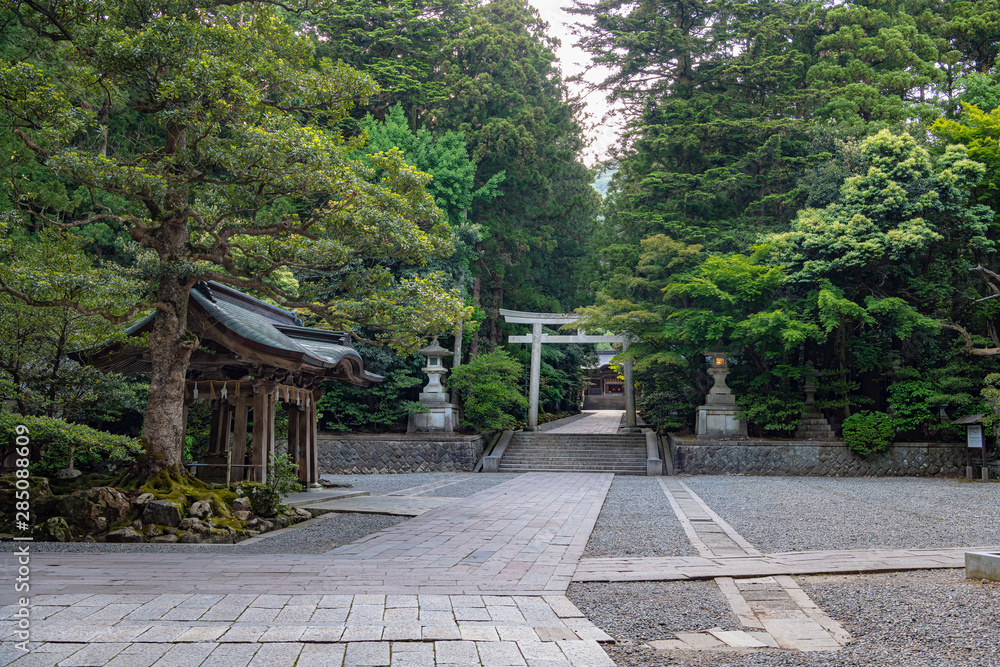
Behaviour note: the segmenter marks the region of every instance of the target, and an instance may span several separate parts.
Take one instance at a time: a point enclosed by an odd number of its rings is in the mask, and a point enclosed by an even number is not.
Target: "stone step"
[[[645,467],[632,467],[626,468],[594,466],[590,467],[568,466],[511,466],[501,465],[498,471],[511,473],[522,472],[604,472],[622,474],[646,475],[647,471]]]
[[[515,436],[511,442],[519,442],[537,444],[583,443],[587,443],[605,445],[630,444],[637,444],[645,441],[645,437],[598,438],[583,436],[584,437],[571,436],[560,438],[520,437]]]
[[[585,452],[602,456],[606,455],[624,453],[646,453],[646,447],[610,447],[606,449],[596,449],[592,447],[521,447],[516,445],[507,447],[507,452],[558,452],[562,453]]]

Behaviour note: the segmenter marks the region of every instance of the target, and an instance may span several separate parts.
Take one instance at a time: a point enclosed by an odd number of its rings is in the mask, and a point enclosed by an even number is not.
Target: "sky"
[[[570,0],[528,0],[549,25],[549,34],[559,39],[561,44],[556,53],[564,80],[585,71],[590,58],[586,52],[574,46],[575,39],[569,32],[569,25],[582,21],[584,17],[569,14],[561,8],[570,4]],[[602,118],[610,108],[602,92],[595,91],[588,93],[584,99],[586,105],[585,112],[590,116],[585,119],[586,133],[591,145],[585,150],[583,157],[586,164],[591,167],[607,157],[606,152],[608,147],[616,142],[621,128],[617,121],[605,123]],[[592,69],[585,77],[588,82],[595,83],[603,79],[609,71],[602,69]],[[579,84],[569,84],[572,93],[578,95],[584,94],[583,86]]]

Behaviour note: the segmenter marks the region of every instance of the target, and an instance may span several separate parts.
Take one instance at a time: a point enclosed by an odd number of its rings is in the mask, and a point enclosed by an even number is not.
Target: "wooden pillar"
[[[252,405],[253,409],[253,446],[252,463],[254,472],[253,481],[264,482],[267,478],[267,469],[269,457],[274,450],[274,413],[275,403],[272,383],[260,383],[255,386]]]
[[[224,399],[215,399],[211,401],[212,407],[212,412],[210,426],[209,447],[208,454],[218,454],[227,450],[229,440],[231,433],[231,424],[232,416],[231,407],[228,401]]]
[[[300,405],[296,405],[295,410],[297,414],[297,418],[296,422],[299,447],[298,454],[294,461],[298,466],[297,472],[300,483],[307,485],[309,484],[309,452],[311,445],[309,438],[310,435],[308,413],[304,402]]]
[[[284,407],[288,416],[288,422],[287,453],[290,460],[294,463],[298,462],[300,455],[300,439],[299,430],[300,412],[295,404],[291,402],[285,402]],[[300,469],[299,474],[300,481],[302,477]]]
[[[234,427],[231,463],[235,466],[243,466],[246,462],[246,439],[248,427],[249,409],[248,400],[245,395],[235,398],[234,417]],[[232,467],[231,472],[231,481],[240,481],[244,480],[245,468],[241,467]]]
[[[265,435],[265,466],[261,468],[262,475],[260,481],[263,482],[267,480],[267,466],[275,453],[276,445],[275,431],[276,403],[276,393],[272,387],[265,392],[265,405],[267,420]]]
[[[310,400],[309,406],[306,412],[306,421],[308,425],[308,439],[307,446],[308,458],[307,472],[308,486],[311,488],[318,488],[321,486],[319,482],[318,457],[318,437],[317,409],[316,400]]]

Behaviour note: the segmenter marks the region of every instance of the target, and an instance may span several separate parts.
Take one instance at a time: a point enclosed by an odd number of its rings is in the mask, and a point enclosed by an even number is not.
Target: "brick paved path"
[[[548,434],[618,434],[624,412],[623,410],[599,410],[597,411],[584,411],[582,418],[577,416],[555,421],[545,425],[540,429]]]
[[[597,642],[612,640],[582,616],[564,595],[593,528],[613,477],[609,474],[530,473],[322,555],[233,556],[194,554],[35,554],[32,558],[32,586],[35,651],[23,656],[6,640],[0,649],[0,664],[30,665],[193,666],[298,665],[487,666],[614,667]],[[12,606],[0,609],[0,628],[5,638],[14,630]],[[14,560],[5,553],[1,575],[11,580]]]

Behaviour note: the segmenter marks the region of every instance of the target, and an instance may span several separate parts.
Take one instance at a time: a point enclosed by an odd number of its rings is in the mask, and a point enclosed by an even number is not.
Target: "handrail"
[[[483,459],[483,472],[498,472],[499,464],[504,453],[514,434],[513,430],[507,430],[503,432],[497,444],[494,448],[491,454]]]

